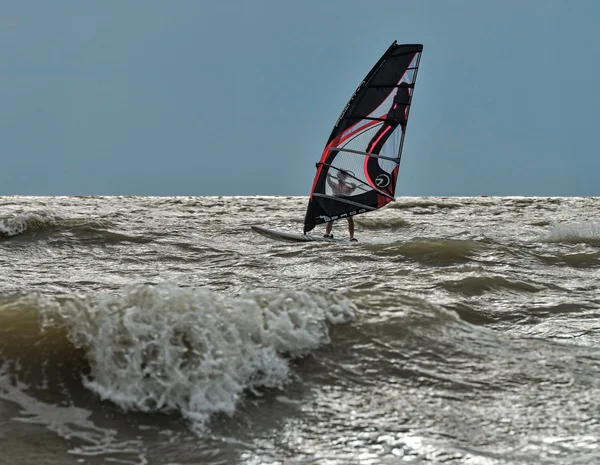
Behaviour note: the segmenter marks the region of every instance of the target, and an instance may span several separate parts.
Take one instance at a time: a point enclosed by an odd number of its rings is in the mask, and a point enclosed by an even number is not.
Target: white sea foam
[[[55,218],[46,214],[30,213],[20,213],[10,217],[4,218],[0,218],[0,236],[14,236],[27,231],[44,229],[55,224]]]
[[[596,222],[579,222],[577,223],[567,223],[554,225],[548,232],[545,237],[546,240],[551,241],[569,241],[574,242],[587,241],[600,242],[600,223]]]
[[[74,299],[61,306],[60,311],[67,322],[71,339],[76,345],[86,348],[93,373],[85,382],[87,387],[105,399],[109,399],[123,408],[145,411],[176,410],[199,425],[204,425],[207,419],[216,412],[233,413],[241,395],[247,389],[282,387],[291,378],[288,357],[300,356],[329,342],[328,325],[345,322],[354,317],[356,308],[352,302],[332,292],[319,290],[301,291],[252,292],[235,297],[227,297],[208,290],[185,288],[165,284],[157,286],[137,285],[124,289],[122,295],[80,300]]]

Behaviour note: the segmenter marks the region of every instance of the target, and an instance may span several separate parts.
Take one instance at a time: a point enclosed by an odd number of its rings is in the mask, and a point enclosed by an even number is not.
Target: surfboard
[[[350,239],[334,238],[329,238],[325,237],[279,231],[272,230],[258,226],[251,226],[251,230],[268,238],[288,242],[334,242],[338,243],[343,242],[350,243]]]

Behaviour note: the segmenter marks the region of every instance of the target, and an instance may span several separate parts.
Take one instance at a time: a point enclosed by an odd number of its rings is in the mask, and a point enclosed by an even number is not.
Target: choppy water
[[[287,244],[266,239],[250,231],[252,223],[294,232],[300,231],[307,199],[260,197],[149,198],[121,197],[0,197],[0,463],[91,464],[385,464],[410,463],[529,464],[586,464],[600,462],[600,299],[599,295],[600,239],[597,198],[404,198],[382,210],[356,217],[358,244]],[[337,223],[333,233],[345,236],[345,223]]]

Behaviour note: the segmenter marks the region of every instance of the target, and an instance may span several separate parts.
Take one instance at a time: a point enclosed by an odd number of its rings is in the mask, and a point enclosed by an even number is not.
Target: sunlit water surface
[[[356,217],[358,244],[278,243],[250,231],[251,224],[289,232],[301,232],[307,198],[259,197],[86,197],[0,197],[0,463],[91,464],[395,464],[399,463],[494,464],[587,464],[600,462],[600,313],[599,309],[600,221],[596,221],[598,198],[403,198],[382,210]],[[337,237],[347,236],[346,225],[339,221],[333,230]]]

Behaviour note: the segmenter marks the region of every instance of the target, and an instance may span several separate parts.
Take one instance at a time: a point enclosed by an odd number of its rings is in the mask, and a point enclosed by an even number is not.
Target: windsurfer
[[[348,173],[342,170],[338,170],[335,178],[329,174],[327,177],[327,183],[333,191],[334,195],[346,196],[351,195],[358,186],[355,184],[347,181]],[[357,241],[354,237],[354,222],[352,216],[347,217],[350,241]],[[333,221],[331,221],[326,223],[326,229],[324,237],[334,238],[331,233],[333,226]]]

